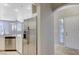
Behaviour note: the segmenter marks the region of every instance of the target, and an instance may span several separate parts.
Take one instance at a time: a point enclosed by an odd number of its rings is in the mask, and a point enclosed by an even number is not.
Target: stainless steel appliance
[[[10,36],[12,37],[5,37],[5,50],[8,51],[16,51],[16,37]]]

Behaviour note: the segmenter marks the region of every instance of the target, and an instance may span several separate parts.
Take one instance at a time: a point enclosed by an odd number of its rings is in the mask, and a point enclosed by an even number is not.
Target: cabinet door
[[[64,35],[65,39],[65,43],[64,41],[65,47],[67,47],[75,49],[79,49],[79,17],[67,17],[69,18],[65,18],[64,21],[64,25],[65,31],[64,29],[65,33],[65,37]]]
[[[5,39],[4,38],[0,38],[0,50],[5,50]]]

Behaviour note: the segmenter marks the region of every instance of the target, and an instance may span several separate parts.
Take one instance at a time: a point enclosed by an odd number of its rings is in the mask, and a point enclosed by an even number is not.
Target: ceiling
[[[73,16],[78,16],[79,14],[79,4],[69,4],[65,5],[61,7],[56,11],[55,11],[57,14],[59,18],[61,18]]]
[[[32,17],[32,4],[30,3],[0,3],[0,20],[12,20],[12,21],[16,20],[23,21],[23,19],[27,19],[31,17]],[[61,13],[61,16],[71,15],[72,13],[72,15],[75,14],[79,14],[78,9],[79,11],[78,5],[76,8],[75,6],[73,7],[66,8],[60,11],[59,12],[59,16]],[[60,9],[58,8],[64,5],[68,3],[51,3],[51,6],[53,11],[57,9]],[[74,11],[75,11],[75,12],[74,13]]]
[[[22,19],[26,19],[32,16],[32,4],[28,3],[0,3],[0,20],[18,20],[22,21]]]
[[[68,3],[51,3],[51,6],[53,11],[66,4]]]

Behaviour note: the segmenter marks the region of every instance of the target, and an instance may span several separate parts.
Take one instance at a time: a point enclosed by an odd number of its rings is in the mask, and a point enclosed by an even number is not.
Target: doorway
[[[56,51],[54,51],[58,54],[65,55],[72,55],[73,54],[74,55],[79,54],[79,46],[78,48],[79,42],[79,17],[77,16],[73,16],[69,17],[66,17],[62,19],[59,20],[59,24],[58,29],[59,27],[59,38],[58,42],[60,43],[56,44]]]
[[[64,42],[64,19],[62,18],[63,19],[59,19],[59,44],[62,44],[63,46]]]
[[[57,41],[54,43],[58,42],[55,46],[55,54],[56,54],[59,55],[57,54],[62,55],[73,55],[71,54],[75,55],[79,55],[79,45],[78,47],[79,43],[79,15],[78,17],[79,13],[79,10],[78,12],[79,8],[79,5],[74,4],[70,5],[72,4],[69,4],[65,5],[57,9],[54,13],[54,20],[55,18],[54,23],[54,32],[55,30],[54,35],[55,37],[53,38]],[[64,21],[59,20],[61,19]],[[64,30],[61,29],[64,28]]]

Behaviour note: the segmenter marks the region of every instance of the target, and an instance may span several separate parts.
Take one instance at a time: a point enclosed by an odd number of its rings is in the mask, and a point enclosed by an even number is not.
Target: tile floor
[[[0,55],[21,55],[16,51],[0,51]]]
[[[55,48],[55,55],[79,55],[79,50],[77,50],[69,48],[65,48],[65,47],[61,45],[57,45]]]

